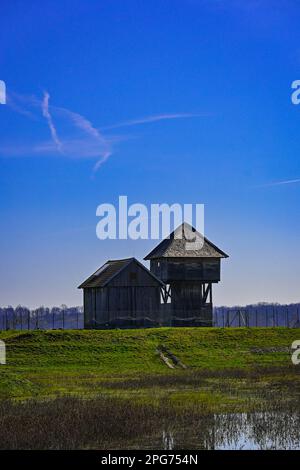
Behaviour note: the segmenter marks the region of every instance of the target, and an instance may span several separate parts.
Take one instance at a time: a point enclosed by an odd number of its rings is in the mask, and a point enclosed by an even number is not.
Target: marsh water
[[[174,449],[188,449],[243,450],[269,450],[276,449],[295,450],[300,449],[300,413],[273,412],[248,413],[218,414],[204,417],[197,425],[187,426],[183,429],[178,430],[169,428],[162,430],[160,437],[149,442],[144,442],[140,448],[173,450]]]
[[[273,396],[272,409],[269,402],[260,406],[260,410],[246,413],[205,413],[204,408],[191,407],[182,410],[171,406],[169,402],[163,402],[161,406],[137,405],[130,401],[126,402],[108,397],[86,400],[73,397],[65,397],[42,401],[28,400],[24,402],[0,401],[0,449],[153,449],[157,450],[230,449],[234,450],[251,449],[300,449],[300,409],[298,399],[289,400],[285,393],[284,403],[278,395]]]

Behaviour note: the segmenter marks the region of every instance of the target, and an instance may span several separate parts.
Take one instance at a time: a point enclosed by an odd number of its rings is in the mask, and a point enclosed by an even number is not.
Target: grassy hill
[[[290,379],[294,381],[299,376],[297,367],[291,365],[290,348],[292,341],[300,338],[300,330],[281,328],[204,328],[161,328],[159,329],[90,331],[86,330],[10,331],[0,333],[0,339],[5,340],[7,351],[7,365],[0,367],[0,398],[54,397],[64,395],[96,396],[101,393],[125,397],[134,396],[140,399],[154,400],[171,392],[175,399],[184,394],[193,395],[200,382],[204,385],[201,390],[220,389],[221,385],[235,382],[239,387],[246,381],[250,387],[254,382],[267,383]],[[170,370],[158,355],[157,348],[162,344],[188,367],[184,370],[178,367]]]

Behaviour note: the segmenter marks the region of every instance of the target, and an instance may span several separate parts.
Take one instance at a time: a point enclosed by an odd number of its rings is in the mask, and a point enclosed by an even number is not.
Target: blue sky
[[[297,1],[178,0],[120,1],[3,1],[1,6],[0,53],[0,79],[6,82],[8,96],[7,105],[0,105],[0,240],[1,252],[0,275],[0,305],[81,304],[81,293],[76,286],[108,258],[135,256],[140,259],[155,245],[156,241],[101,241],[96,238],[96,207],[103,202],[116,203],[119,195],[127,195],[129,203],[205,203],[205,235],[231,256],[223,262],[222,281],[214,290],[215,304],[234,305],[260,301],[299,302],[300,259],[299,240],[300,158],[300,107],[291,103],[291,83],[300,77],[300,7]]]

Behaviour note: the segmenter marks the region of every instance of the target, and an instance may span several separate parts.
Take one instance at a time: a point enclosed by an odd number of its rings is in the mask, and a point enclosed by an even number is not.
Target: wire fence
[[[45,308],[41,308],[33,310],[21,307],[14,308],[9,307],[0,309],[0,330],[35,330],[58,329],[82,329],[84,326],[84,316],[82,307],[62,308],[58,308],[58,307],[50,309]]]
[[[292,306],[278,306],[276,307],[272,306],[253,308],[254,307],[246,308],[233,308],[229,309],[225,307],[219,307],[214,309],[213,320],[213,325],[217,327],[275,327],[300,328],[300,306],[290,305]]]
[[[180,323],[177,317],[167,323],[170,325],[175,324],[178,326],[206,326],[211,325],[217,327],[227,328],[234,327],[277,327],[300,328],[300,304],[285,305],[269,305],[264,306],[234,307],[214,307],[211,321],[207,315],[202,320],[200,312],[193,312],[193,317],[190,318],[183,314]],[[0,308],[0,330],[31,330],[66,329],[84,329],[84,313],[82,307],[55,307],[51,309],[43,307],[37,309],[31,310],[25,307],[8,307],[4,308]],[[120,322],[115,321],[110,324],[95,324],[94,328],[156,327],[164,324],[162,317],[159,322],[145,315],[143,319],[139,318],[134,318],[131,325],[126,315]]]

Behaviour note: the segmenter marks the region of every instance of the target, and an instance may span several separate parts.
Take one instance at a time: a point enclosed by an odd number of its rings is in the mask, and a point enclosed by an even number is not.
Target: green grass
[[[213,406],[213,404],[230,404],[236,395],[235,403],[239,402],[238,394],[242,389],[242,400],[246,399],[251,389],[285,390],[291,388],[291,384],[299,386],[299,369],[291,364],[291,357],[289,349],[293,340],[300,339],[300,331],[295,329],[279,328],[160,328],[156,329],[91,331],[87,330],[0,332],[0,339],[5,340],[7,351],[7,364],[0,366],[0,398],[12,398],[17,399],[53,397],[70,394],[90,397],[104,394],[142,402],[150,401],[154,403],[166,397],[173,399],[174,403],[199,402]],[[163,344],[186,365],[188,369],[168,369],[156,352],[157,347]]]

